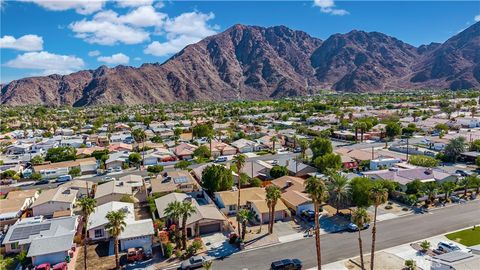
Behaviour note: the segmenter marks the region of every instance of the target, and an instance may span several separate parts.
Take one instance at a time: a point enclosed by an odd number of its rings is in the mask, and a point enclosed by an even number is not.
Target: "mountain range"
[[[85,70],[66,75],[53,75],[15,80],[1,87],[0,104],[9,105],[22,105],[33,104],[81,106],[107,104],[134,104],[185,101],[212,100],[267,99],[314,94],[323,88],[344,92],[379,92],[389,90],[414,89],[480,89],[480,21],[444,42],[415,47],[383,33],[354,30],[345,34],[335,34],[324,40],[313,37],[304,32],[290,29],[284,26],[267,27],[235,25],[221,33],[206,38],[185,48],[163,63],[146,63],[139,67],[119,66],[112,68],[102,66],[94,70]]]

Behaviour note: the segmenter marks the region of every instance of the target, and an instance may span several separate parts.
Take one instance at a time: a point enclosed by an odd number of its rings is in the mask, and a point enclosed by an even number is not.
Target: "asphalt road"
[[[383,221],[377,223],[377,232],[376,251],[442,234],[459,229],[480,224],[480,201],[476,200],[463,205],[457,205],[434,210],[424,214],[416,214],[394,219]],[[256,270],[269,269],[270,262],[286,258],[298,258],[302,260],[305,270],[316,266],[315,242],[313,238],[308,238],[291,242],[234,254],[226,258],[214,262],[213,269],[250,270]],[[350,232],[321,235],[322,265],[359,255],[358,234]],[[370,253],[371,237],[371,229],[361,231],[365,254]]]

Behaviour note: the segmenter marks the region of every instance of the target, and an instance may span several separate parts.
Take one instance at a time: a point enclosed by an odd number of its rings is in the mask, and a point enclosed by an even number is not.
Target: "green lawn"
[[[458,242],[466,246],[473,246],[479,244],[480,244],[480,227],[476,227],[475,230],[471,228],[446,235],[447,238],[454,241]]]

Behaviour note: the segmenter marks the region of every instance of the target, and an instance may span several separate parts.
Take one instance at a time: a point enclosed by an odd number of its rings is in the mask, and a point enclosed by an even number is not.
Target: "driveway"
[[[222,233],[215,233],[210,235],[202,236],[201,238],[206,248],[206,252],[208,256],[216,258],[220,258],[229,256],[233,253],[239,251],[235,246],[230,244],[228,240],[227,236]]]

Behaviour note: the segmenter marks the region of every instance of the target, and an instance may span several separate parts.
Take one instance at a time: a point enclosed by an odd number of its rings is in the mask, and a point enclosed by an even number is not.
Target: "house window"
[[[15,242],[10,244],[12,250],[17,250],[19,246],[18,243],[19,242]]]
[[[94,231],[95,237],[96,238],[100,238],[104,237],[104,230],[102,229],[97,229]]]
[[[235,211],[236,209],[236,205],[229,205],[229,211]]]

